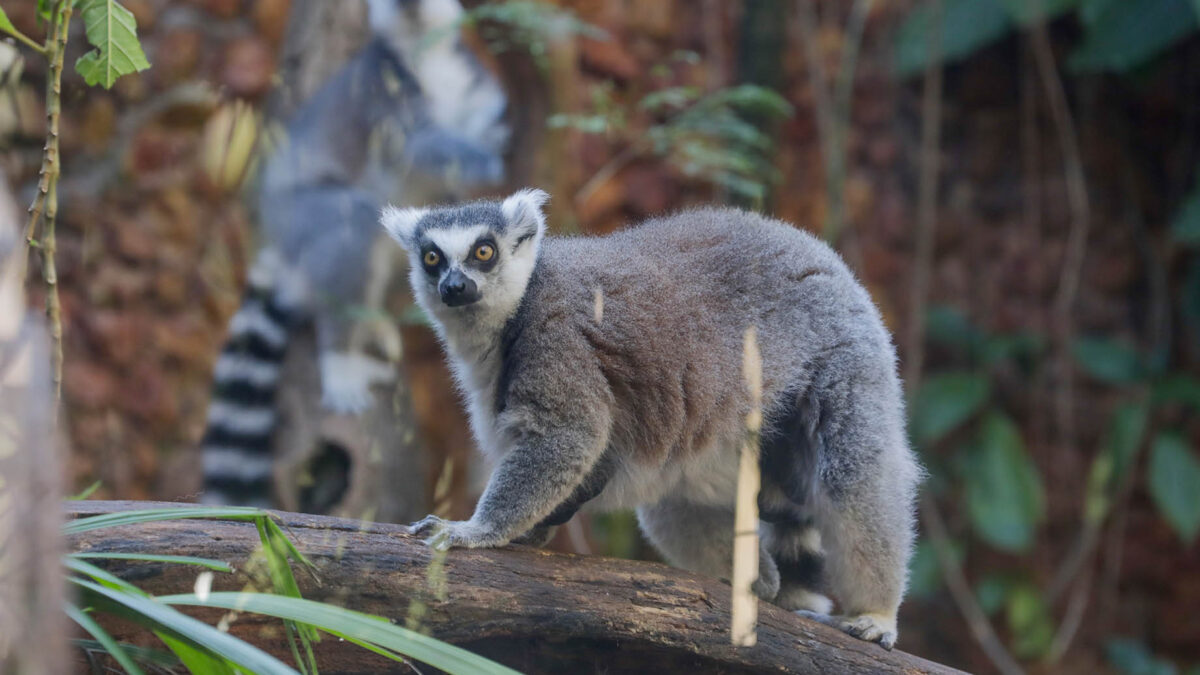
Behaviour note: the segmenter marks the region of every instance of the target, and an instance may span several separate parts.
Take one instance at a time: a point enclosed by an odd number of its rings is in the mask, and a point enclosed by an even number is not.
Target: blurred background
[[[715,201],[757,209],[811,231],[836,247],[869,289],[896,337],[910,400],[911,435],[929,471],[909,595],[901,613],[902,649],[970,671],[1200,673],[1200,454],[1200,3],[1178,0],[590,0],[463,2],[466,12],[424,32],[452,31],[507,94],[502,178],[451,192],[455,198],[496,194],[530,184],[550,191],[549,220],[553,234],[606,233],[655,214]],[[151,67],[104,88],[89,87],[71,67],[63,75],[58,243],[64,357],[60,424],[67,448],[65,490],[107,499],[198,500],[204,483],[200,451],[215,365],[262,236],[258,176],[300,109],[370,38],[367,7],[354,0],[126,0]],[[393,331],[398,380],[376,390],[377,404],[367,417],[327,414],[316,405],[311,338],[297,337],[284,368],[272,483],[275,503],[287,508],[405,521],[429,512],[469,515],[487,469],[477,455],[435,337],[415,310],[399,273],[382,305]],[[44,61],[9,61],[0,83],[0,163],[16,202],[31,202],[45,136]],[[653,559],[630,514],[578,517],[551,545],[561,550]],[[15,26],[30,36],[44,33],[33,0],[0,2]],[[36,255],[26,284],[29,307],[41,307],[46,293]],[[67,64],[85,51],[83,38],[73,39]],[[401,11],[444,0],[400,0]]]

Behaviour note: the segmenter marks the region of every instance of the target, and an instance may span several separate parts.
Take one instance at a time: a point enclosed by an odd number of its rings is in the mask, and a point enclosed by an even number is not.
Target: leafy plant
[[[104,559],[192,565],[227,574],[234,570],[226,561],[194,557],[88,551],[65,555],[63,563],[81,602],[65,606],[66,614],[94,639],[79,646],[107,652],[129,673],[138,675],[144,672],[139,664],[181,663],[194,673],[297,673],[295,669],[255,647],[178,611],[174,605],[206,606],[281,618],[292,649],[293,659],[302,674],[319,672],[311,646],[323,632],[402,663],[414,658],[450,673],[515,673],[505,667],[461,649],[390,623],[387,619],[301,598],[289,561],[295,561],[311,571],[313,566],[286,536],[270,514],[258,509],[241,507],[186,507],[119,512],[83,518],[67,523],[63,529],[67,535],[106,528],[185,518],[211,518],[254,523],[263,546],[258,554],[274,592],[198,592],[194,594],[153,597],[88,560]],[[93,617],[97,613],[111,614],[145,627],[157,636],[170,653],[119,644]]]
[[[75,67],[89,85],[100,84],[109,89],[120,76],[143,70],[149,66],[136,35],[136,21],[131,13],[114,0],[38,0],[38,12],[47,24],[44,42],[39,43],[18,30],[0,6],[0,31],[8,34],[45,59],[49,65],[46,83],[46,105],[47,129],[39,181],[25,232],[26,244],[41,251],[43,279],[48,288],[47,305],[53,349],[53,374],[56,396],[61,394],[62,368],[62,326],[55,257],[56,251],[57,184],[61,171],[61,159],[59,153],[59,121],[61,114],[61,82],[71,17],[76,8],[80,9],[84,20],[86,38],[93,49],[78,59]],[[42,227],[41,236],[37,238],[39,223]]]
[[[1129,72],[1153,60],[1197,30],[1197,6],[1188,0],[1049,0],[939,0],[941,4],[941,54],[944,62],[960,61],[1012,33],[1035,22],[1073,13],[1083,28],[1083,38],[1068,59],[1069,66],[1078,71],[1102,71]],[[895,59],[897,72],[905,76],[920,72],[929,58],[927,40],[929,24],[937,19],[932,3],[927,2],[913,9],[897,31]]]

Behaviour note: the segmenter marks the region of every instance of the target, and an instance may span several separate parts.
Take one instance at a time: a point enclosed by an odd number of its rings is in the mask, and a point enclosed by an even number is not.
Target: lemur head
[[[546,226],[542,206],[550,195],[539,189],[524,189],[501,201],[483,201],[456,206],[432,208],[410,208],[384,207],[380,221],[390,235],[410,253],[410,279],[415,296],[422,307],[440,321],[464,321],[482,329],[500,326],[515,310],[524,293],[535,264]]]

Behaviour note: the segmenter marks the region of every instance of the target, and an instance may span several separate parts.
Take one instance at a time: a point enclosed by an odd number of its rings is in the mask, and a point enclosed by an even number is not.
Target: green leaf
[[[914,400],[911,413],[912,434],[917,443],[923,446],[936,442],[961,425],[979,411],[990,396],[991,381],[984,373],[964,372],[951,372],[930,376],[921,387]]]
[[[1076,8],[1083,0],[1040,0],[1036,3],[1032,0],[1002,0],[1003,5],[1013,19],[1020,24],[1028,25],[1037,21],[1048,21],[1068,11]]]
[[[0,8],[0,30],[10,33],[14,33],[18,30],[7,16],[3,8]]]
[[[209,653],[195,647],[185,641],[177,639],[162,631],[155,631],[155,635],[176,655],[189,672],[194,675],[237,675],[238,671],[233,664],[223,659],[218,658]]]
[[[97,529],[176,519],[206,518],[249,521],[262,517],[271,517],[267,511],[252,507],[185,506],[151,509],[144,509],[118,512],[80,518],[64,524],[62,529],[65,535],[73,535]]]
[[[1152,446],[1147,480],[1150,493],[1160,512],[1176,532],[1185,545],[1191,545],[1200,531],[1200,499],[1197,495],[1197,489],[1200,485],[1200,462],[1196,458],[1183,436],[1173,433],[1163,433],[1156,437]]]
[[[964,455],[963,469],[968,511],[974,530],[985,541],[996,548],[1010,552],[1025,552],[1032,546],[1036,527],[1044,515],[1044,494],[1040,475],[1026,453],[1017,426],[1001,413],[992,411],[982,419],[978,443]]]
[[[79,493],[66,499],[69,501],[82,501],[87,499],[102,485],[102,481],[97,480]]]
[[[975,596],[980,607],[989,617],[1004,608],[1012,586],[1012,581],[1002,576],[992,574],[985,577],[975,586]]]
[[[1028,584],[1019,584],[1009,591],[1006,614],[1008,625],[1013,637],[1013,651],[1016,656],[1025,659],[1033,659],[1043,656],[1048,652],[1054,637],[1055,625],[1042,594],[1038,589]]]
[[[1114,414],[1105,442],[1105,449],[1112,454],[1114,462],[1114,474],[1119,476],[1132,469],[1132,464],[1147,429],[1150,411],[1150,406],[1145,400],[1121,405]]]
[[[942,7],[941,36],[941,59],[943,63],[951,63],[964,59],[1009,33],[1013,26],[1009,13],[998,0],[941,0]],[[925,2],[908,14],[897,33],[895,61],[897,74],[908,76],[923,70],[930,57],[931,25],[935,19],[933,3]]]
[[[1136,350],[1123,342],[1108,338],[1085,337],[1077,339],[1073,346],[1073,355],[1081,367],[1095,379],[1112,384],[1129,384],[1145,378],[1146,371],[1140,355]]]
[[[155,630],[167,631],[174,637],[185,640],[216,655],[229,660],[246,670],[257,675],[294,675],[295,671],[268,654],[238,639],[184,614],[153,599],[118,591],[78,578],[70,578],[71,583],[78,587],[82,598],[101,611],[107,611]]]
[[[942,584],[941,566],[935,549],[932,543],[923,539],[917,545],[909,564],[910,569],[908,591],[914,597],[928,598],[932,596],[938,591]],[[959,542],[951,541],[951,549],[956,563],[960,564],[965,556],[963,548]]]
[[[1187,0],[1122,0],[1113,2],[1106,2],[1102,8],[1091,10],[1083,42],[1070,57],[1068,63],[1071,68],[1081,71],[1112,70],[1124,73],[1148,62],[1187,37],[1197,29],[1197,15]]]
[[[970,351],[974,351],[983,339],[983,334],[974,326],[970,322],[965,313],[956,308],[943,305],[938,305],[930,308],[926,315],[925,326],[927,338],[933,342],[950,346],[960,347]]]
[[[1182,283],[1180,294],[1180,311],[1186,323],[1193,333],[1200,334],[1200,256],[1195,256],[1191,261]]]
[[[157,599],[162,603],[195,606],[213,607],[256,613],[308,624],[343,639],[365,642],[401,654],[451,673],[491,673],[514,675],[516,671],[462,649],[392,624],[383,618],[308,600],[265,594],[226,592],[215,592],[203,600],[192,594],[164,596]]]
[[[1176,669],[1171,663],[1155,657],[1142,642],[1128,638],[1117,638],[1109,640],[1105,647],[1105,652],[1108,660],[1115,670],[1126,675],[1175,675]]]
[[[158,562],[176,564],[185,564],[201,566],[215,571],[232,572],[233,568],[229,564],[219,560],[188,556],[138,554],[134,553],[116,553],[87,551],[70,554],[69,557],[79,559],[101,559],[124,560],[147,562]]]
[[[96,640],[111,657],[118,662],[128,675],[145,675],[142,670],[119,643],[92,618],[75,606],[68,603],[64,605],[64,610],[68,617],[96,639]]]
[[[79,4],[88,41],[95,48],[79,58],[76,63],[76,69],[89,85],[99,84],[110,89],[118,77],[147,69],[150,65],[143,52],[136,33],[136,21],[133,14],[113,0],[82,0]]]
[[[1152,399],[1155,405],[1175,405],[1191,407],[1196,411],[1200,411],[1200,379],[1184,374],[1173,374],[1165,377],[1155,383],[1152,392]]]
[[[179,665],[179,659],[168,651],[159,649],[142,647],[126,643],[117,643],[134,661],[162,667],[169,669]],[[71,644],[85,651],[105,651],[106,649],[99,641],[83,639],[73,639]]]
[[[1171,228],[1171,236],[1177,243],[1187,246],[1200,246],[1200,187],[1192,190],[1172,221]]]

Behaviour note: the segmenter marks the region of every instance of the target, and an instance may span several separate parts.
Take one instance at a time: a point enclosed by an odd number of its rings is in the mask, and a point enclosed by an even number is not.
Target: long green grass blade
[[[173,637],[163,631],[155,631],[155,635],[173,652],[192,675],[237,675],[238,671],[235,665],[223,659],[218,658],[182,640]]]
[[[63,564],[70,570],[79,574],[90,577],[97,583],[116,591],[133,594],[145,598],[151,597],[139,588],[99,567],[86,562],[80,559],[67,556],[63,558]]]
[[[146,675],[118,642],[93,619],[77,607],[68,603],[64,603],[64,610],[69,617],[89,634],[93,636],[108,654],[114,658],[129,675]]]
[[[159,521],[198,518],[250,521],[260,517],[271,517],[267,511],[252,507],[218,507],[197,506],[189,507],[146,509],[104,514],[76,519],[63,525],[63,534],[72,535],[98,529]]]
[[[225,562],[213,559],[188,556],[160,555],[128,553],[93,552],[78,552],[67,555],[68,557],[78,559],[98,559],[125,560],[145,562],[154,562],[195,565],[222,572],[233,572],[232,566]]]
[[[79,588],[84,599],[99,610],[112,612],[137,623],[148,626],[153,630],[162,630],[179,639],[183,639],[210,653],[235,663],[238,667],[256,675],[295,675],[296,671],[270,655],[238,639],[150,598],[122,592],[79,578],[70,578],[71,582]]]
[[[392,624],[383,618],[309,600],[256,593],[216,592],[202,600],[194,594],[171,595],[157,598],[159,602],[167,604],[212,607],[255,613],[305,623],[348,640],[366,642],[407,656],[448,672],[466,675],[483,674],[514,675],[516,671],[465,650]]]
[[[148,664],[168,669],[180,665],[179,659],[169,651],[158,649],[142,647],[126,643],[118,642],[117,644],[136,662]],[[81,639],[75,639],[70,642],[75,646],[86,651],[106,651],[105,647],[97,640]]]

